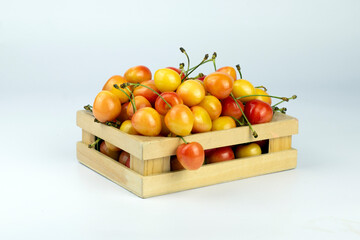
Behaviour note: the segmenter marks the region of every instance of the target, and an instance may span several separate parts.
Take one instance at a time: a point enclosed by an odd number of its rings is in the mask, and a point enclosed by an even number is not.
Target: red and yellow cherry
[[[177,88],[176,92],[181,99],[182,99],[184,104],[190,107],[198,104],[204,99],[205,95],[205,89],[203,85],[197,81],[195,80],[188,80],[181,83],[181,85]]]
[[[232,67],[228,66],[227,66],[217,69],[216,73],[217,72],[222,72],[227,74],[231,76],[233,78],[234,82],[237,78],[236,70]]]
[[[158,96],[155,102],[155,108],[161,115],[165,115],[168,111],[170,108],[165,102],[165,101],[169,103],[172,106],[174,106],[178,104],[183,104],[183,100],[174,92],[163,92],[162,94],[161,92],[161,97]]]
[[[155,92],[151,91],[151,90],[143,86],[137,86],[134,90],[133,92],[134,96],[142,96],[146,98],[151,104],[152,105],[154,104],[156,99],[157,99],[158,95],[154,92],[160,93],[160,92],[156,87],[154,81],[155,80],[149,80],[141,83],[141,84],[146,86],[149,87],[154,90]]]
[[[237,119],[241,119],[240,118],[244,109],[244,105],[243,104],[240,100],[236,100],[241,108],[241,109],[239,108],[234,99],[230,96],[221,101],[222,107],[222,111],[221,115],[224,116],[231,116]]]
[[[168,92],[175,91],[181,83],[181,79],[179,74],[175,71],[174,70],[165,68],[166,69],[160,69],[155,72],[154,76],[154,80],[156,88],[162,92]]]
[[[255,96],[254,99],[256,99],[266,102],[271,105],[272,102],[271,97],[259,96]],[[270,95],[267,92],[259,88],[255,88],[255,95]]]
[[[110,143],[106,141],[104,141],[107,148],[111,151],[121,151],[121,149]]]
[[[130,102],[127,102],[123,104],[122,105],[121,111],[117,118],[118,121],[122,122],[129,119],[129,118],[127,114],[127,109],[129,105],[129,103],[132,108],[132,104],[131,106]]]
[[[133,98],[135,99],[134,100],[137,111],[138,110],[142,108],[149,107],[151,107],[151,104],[145,97],[141,96],[137,96]],[[131,119],[134,113],[134,110],[132,104],[128,105],[127,112],[129,119]]]
[[[212,131],[223,130],[229,129],[231,128],[235,128],[236,126],[235,120],[228,116],[222,116],[216,119],[212,122]]]
[[[119,86],[122,84],[127,82],[125,78],[119,75],[115,75],[108,79],[108,80],[103,87],[102,91],[103,90],[106,90],[111,92],[118,97],[121,103],[125,103],[125,102],[129,101],[129,100],[125,93],[113,87],[115,83],[116,84]],[[127,89],[122,89],[128,94],[130,94],[129,90]]]
[[[219,72],[215,72],[208,75],[207,76],[204,80],[205,89],[211,94],[219,99],[223,99],[229,96],[232,91],[233,86],[234,82],[233,78],[229,75],[225,73]]]
[[[204,99],[197,105],[203,107],[209,114],[209,115],[212,121],[218,118],[221,114],[222,110],[222,106],[220,100],[215,97],[211,95],[208,95],[204,97]]]
[[[132,117],[131,121],[132,125],[138,133],[139,133],[146,136],[156,136],[160,134],[161,130],[161,118],[159,113],[154,109],[150,107],[146,107],[140,109],[136,111]]]
[[[134,83],[140,83],[144,81],[151,80],[152,78],[152,74],[150,70],[150,69],[145,66],[140,65],[138,66],[132,67],[127,70],[124,75],[125,79],[129,82]]]
[[[121,111],[121,104],[117,96],[112,93],[109,91],[102,90],[104,91],[99,92],[97,95],[93,104],[93,113],[96,119],[103,123],[108,121],[112,121],[117,118]]]
[[[203,107],[199,106],[194,106],[190,108],[194,116],[194,122],[192,132],[195,133],[206,132],[211,131],[212,127],[212,121],[208,113]]]
[[[235,150],[235,154],[236,158],[239,158],[248,157],[261,155],[262,153],[261,149],[259,145],[255,143],[249,143],[251,144],[246,144],[237,146]]]
[[[118,160],[120,163],[125,165],[128,160],[130,160],[130,154],[128,152],[124,151],[122,151],[119,156]]]
[[[126,120],[123,122],[122,123],[120,127],[120,130],[128,134],[135,135],[139,134],[138,133],[135,129],[132,124],[132,121],[130,120]]]
[[[194,117],[192,111],[186,105],[182,104],[179,104],[174,106],[166,113],[165,118],[165,123],[169,130],[176,135],[183,136],[189,135],[191,132],[193,127],[194,121]]]
[[[100,145],[100,152],[111,158],[115,160],[118,160],[120,152],[121,151],[113,151],[109,149],[105,143],[105,141],[103,141]]]
[[[177,171],[186,169],[181,165],[181,164],[177,158],[176,156],[171,156],[170,163],[170,167],[171,171]]]
[[[249,95],[254,95],[255,93],[255,89],[253,85],[248,81],[244,79],[239,79],[235,81],[234,84],[232,92],[235,98],[241,97]],[[247,97],[239,99],[243,102],[247,102],[251,100],[255,99],[255,97]]]
[[[266,123],[271,121],[273,116],[273,111],[271,105],[265,102],[256,99],[250,101],[245,104],[244,113],[247,118],[251,124],[255,124]]]
[[[184,143],[180,145],[177,149],[176,154],[176,156],[178,160],[185,169],[190,170],[196,170],[200,168],[203,164],[205,159],[205,154],[203,148],[200,143],[194,142],[190,142],[192,143]]]
[[[213,163],[227,161],[235,159],[234,153],[231,147],[220,147],[222,148],[213,149],[215,150],[211,151],[207,157],[207,163]]]

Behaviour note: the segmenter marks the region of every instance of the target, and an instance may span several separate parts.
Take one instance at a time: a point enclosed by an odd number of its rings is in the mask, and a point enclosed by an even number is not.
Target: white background
[[[45,1],[0,1],[0,239],[229,239],[360,239],[359,142],[359,119],[360,5],[358,0],[248,1]],[[195,63],[201,60],[205,53],[218,52],[218,66],[241,64],[244,77],[257,85],[264,84],[271,94],[285,96],[298,95],[298,99],[286,105],[289,114],[299,118],[299,134],[293,137],[293,146],[299,150],[298,167],[294,170],[207,187],[143,200],[78,163],[76,159],[75,144],[81,138],[81,130],[75,126],[75,112],[92,101],[106,80],[112,75],[121,74],[134,65],[147,65],[153,72],[159,68],[178,65],[186,60],[179,50],[180,45],[185,48]],[[200,69],[205,73],[212,70],[210,65]]]

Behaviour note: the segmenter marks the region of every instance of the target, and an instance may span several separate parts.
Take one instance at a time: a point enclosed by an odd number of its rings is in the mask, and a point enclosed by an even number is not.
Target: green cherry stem
[[[180,51],[185,54],[188,62],[188,63],[186,74],[189,70],[190,66],[190,59],[187,53],[183,47],[180,47]]]
[[[249,126],[250,130],[251,130],[254,137],[255,138],[259,137],[258,136],[258,135],[254,129],[253,129],[251,124],[248,120],[239,104],[233,94],[232,92],[230,95],[234,100],[238,107],[240,109],[245,120]]]
[[[254,88],[261,88],[266,92],[267,92],[267,88],[265,86],[261,85],[262,86],[257,86]]]
[[[217,71],[216,63],[215,60],[217,56],[217,54],[215,51],[212,56],[212,60],[214,67],[215,71]]]
[[[196,66],[189,70],[189,73],[188,71],[185,77],[184,75],[184,78],[180,81],[183,81],[193,72],[199,67],[206,62],[208,62],[205,60],[207,60],[209,56],[210,55],[206,54],[203,60]],[[213,60],[208,60],[211,61]]]
[[[240,65],[238,64],[237,63],[236,67],[239,73],[240,77],[240,79],[242,79],[242,75]]]
[[[298,96],[294,95],[292,97],[284,99],[281,99],[283,100],[273,105],[272,108],[274,108],[278,105],[284,102],[287,102],[291,99],[296,99],[297,97]]]
[[[274,107],[273,110],[275,113],[277,111],[282,113],[285,114],[286,114],[287,108],[285,107],[282,108]]]
[[[137,110],[135,99],[135,97],[132,91],[127,87],[126,88],[130,93],[131,91],[131,95],[133,104],[132,105],[133,109],[133,113],[135,113]]]
[[[177,137],[178,137],[186,144],[188,144],[188,142],[181,136],[177,135]]]
[[[204,74],[203,73],[199,73],[197,76],[189,78],[187,79],[197,79],[204,76]]]
[[[120,126],[120,122],[116,121],[118,122],[114,122],[108,121],[104,123],[108,126],[111,126],[117,128],[121,127]]]
[[[113,87],[123,92],[128,98],[131,104],[132,104],[134,114],[136,111],[137,111],[135,103],[135,101],[133,102],[129,94],[128,94],[121,88],[116,84],[114,84]],[[126,89],[130,92],[131,92],[127,87]],[[133,97],[133,94],[132,95]]]
[[[209,63],[207,62],[212,62],[212,59],[210,59],[205,61],[201,64]],[[194,66],[196,67],[193,67],[189,69],[190,71],[193,70],[199,66]]]
[[[88,148],[92,148],[96,146],[101,140],[99,137],[97,140],[92,143],[88,145]]]
[[[93,112],[92,110],[92,106],[88,104],[89,105],[84,106],[84,109],[88,111]]]
[[[287,102],[291,99],[296,99],[297,97],[298,96],[294,95],[293,96],[289,98],[285,97],[281,97],[269,95],[255,94],[251,95],[247,95],[236,98],[236,99],[240,99],[248,97],[258,96],[269,97],[279,99],[283,101],[286,101]]]
[[[278,105],[286,101],[279,101],[279,102],[273,105],[272,106],[273,109]]]
[[[160,95],[160,94],[150,87],[147,86],[139,83],[131,83],[127,82],[129,83],[124,83],[119,86],[122,88],[124,88],[130,85],[137,86],[141,86],[146,88],[150,90],[156,94],[167,104],[170,109],[173,107]]]
[[[232,116],[230,116],[233,120],[237,122],[240,126],[243,126],[244,124],[234,117]]]

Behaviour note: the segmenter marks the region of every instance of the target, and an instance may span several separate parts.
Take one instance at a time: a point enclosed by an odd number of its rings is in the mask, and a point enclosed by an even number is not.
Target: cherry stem
[[[287,108],[283,107],[283,108],[274,107],[273,109],[274,113],[275,111],[282,112],[280,113],[286,114]]]
[[[139,83],[132,83],[126,82],[128,83],[124,83],[119,86],[122,88],[124,88],[130,85],[137,86],[141,86],[146,88],[150,90],[156,94],[167,104],[170,109],[173,107],[160,95],[160,94],[150,87],[147,86]]]
[[[203,60],[196,66],[189,70],[190,71],[186,73],[186,77],[185,75],[184,77],[181,81],[183,82],[187,77],[199,67],[206,62],[209,62],[205,60],[209,59],[208,58],[209,56],[210,55],[206,54]],[[209,60],[209,61],[213,61],[211,60],[213,59]]]
[[[135,101],[133,102],[130,96],[122,89],[116,84],[114,84],[113,87],[121,91],[127,96],[129,100],[132,105],[134,113],[137,111],[135,103]],[[131,92],[127,87],[126,89],[130,92]]]
[[[212,59],[211,59],[204,61],[203,64],[210,62],[212,62]],[[190,71],[194,69],[196,67],[197,69],[197,66],[193,67],[189,69]]]
[[[238,64],[237,63],[236,67],[240,75],[240,79],[242,79],[242,75],[240,65]]]
[[[188,63],[186,74],[189,70],[190,66],[190,59],[187,53],[183,47],[180,47],[180,51],[185,54],[188,62]]]
[[[284,102],[287,102],[291,99],[295,99],[298,97],[295,95],[291,96],[293,97],[287,98],[287,100],[281,99],[283,100],[273,105],[272,108],[274,108],[278,105]]]
[[[177,135],[177,137],[178,137],[186,144],[188,144],[188,142],[181,136]]]
[[[257,86],[254,88],[261,88],[266,92],[267,92],[267,88],[265,86],[261,85],[262,86]]]
[[[297,97],[298,96],[294,95],[293,96],[289,98],[285,97],[281,97],[269,95],[255,94],[253,95],[247,95],[236,98],[237,99],[241,99],[243,98],[256,96],[269,97],[273,98],[280,99],[287,102],[291,99],[296,99]]]
[[[135,113],[137,110],[135,99],[135,97],[132,91],[127,87],[126,88],[130,93],[131,91],[131,95],[133,104],[132,105],[133,109],[133,113]]]
[[[84,109],[88,111],[93,112],[92,110],[92,106],[88,104],[89,105],[84,106]]]
[[[241,126],[245,125],[236,118],[232,116],[229,116],[234,120]]]
[[[88,145],[88,148],[92,148],[96,146],[101,140],[99,137],[97,140],[92,143]]]
[[[216,65],[215,60],[217,56],[217,54],[215,51],[212,56],[212,61],[214,66],[215,72],[217,69]]]
[[[117,128],[121,127],[120,126],[120,122],[116,121],[117,122],[108,121],[104,123],[108,126],[111,126]]]
[[[187,79],[197,79],[204,76],[204,74],[202,73],[199,73],[197,76],[190,78]]]
[[[245,120],[249,126],[250,130],[251,130],[254,137],[255,138],[259,137],[258,136],[258,135],[254,129],[253,129],[251,124],[248,120],[239,104],[237,101],[237,100],[234,96],[232,92],[230,95],[234,100],[238,107],[240,109]]]

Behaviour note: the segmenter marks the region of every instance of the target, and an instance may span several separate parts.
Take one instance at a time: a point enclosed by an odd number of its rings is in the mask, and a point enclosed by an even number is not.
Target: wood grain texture
[[[292,137],[293,136],[284,136],[286,137],[281,137],[277,138],[269,139],[269,153],[276,152],[284,150],[291,149]]]
[[[141,197],[143,192],[142,176],[131,170],[125,166],[120,163],[93,149],[88,148],[87,144],[81,142],[77,142],[77,157],[79,161],[86,166],[90,168],[114,182],[137,195]]]
[[[132,155],[130,155],[130,168],[136,172],[144,176],[152,175],[157,174],[168,172],[170,172],[170,157],[165,157],[154,159],[144,161],[139,159]]]
[[[91,133],[107,141],[120,148],[125,150],[138,159],[145,160],[155,159],[165,157],[176,154],[176,149],[182,142],[179,138],[173,137],[151,137],[132,135],[126,134],[115,128],[94,122],[94,117],[88,112],[82,110],[77,112],[77,122],[78,126]],[[251,134],[251,132],[248,126],[239,127],[231,129],[218,131],[194,134],[184,137],[189,142],[195,141],[200,143],[204,149],[208,149],[244,143],[293,135],[298,133],[298,121],[296,118],[280,113],[275,113],[272,121],[268,123],[253,125],[253,128],[258,132],[259,137],[255,139]]]
[[[293,149],[289,150],[261,155],[259,156],[251,157],[224,162],[211,164],[206,165],[195,171],[188,171],[186,170],[144,177],[143,188],[143,193],[142,197],[145,198],[165,194],[201,187],[215,184],[225,182],[271,173],[292,169],[296,167],[297,161],[297,150]]]
[[[95,136],[88,132],[82,129],[82,142],[88,145],[93,143],[95,140]]]

